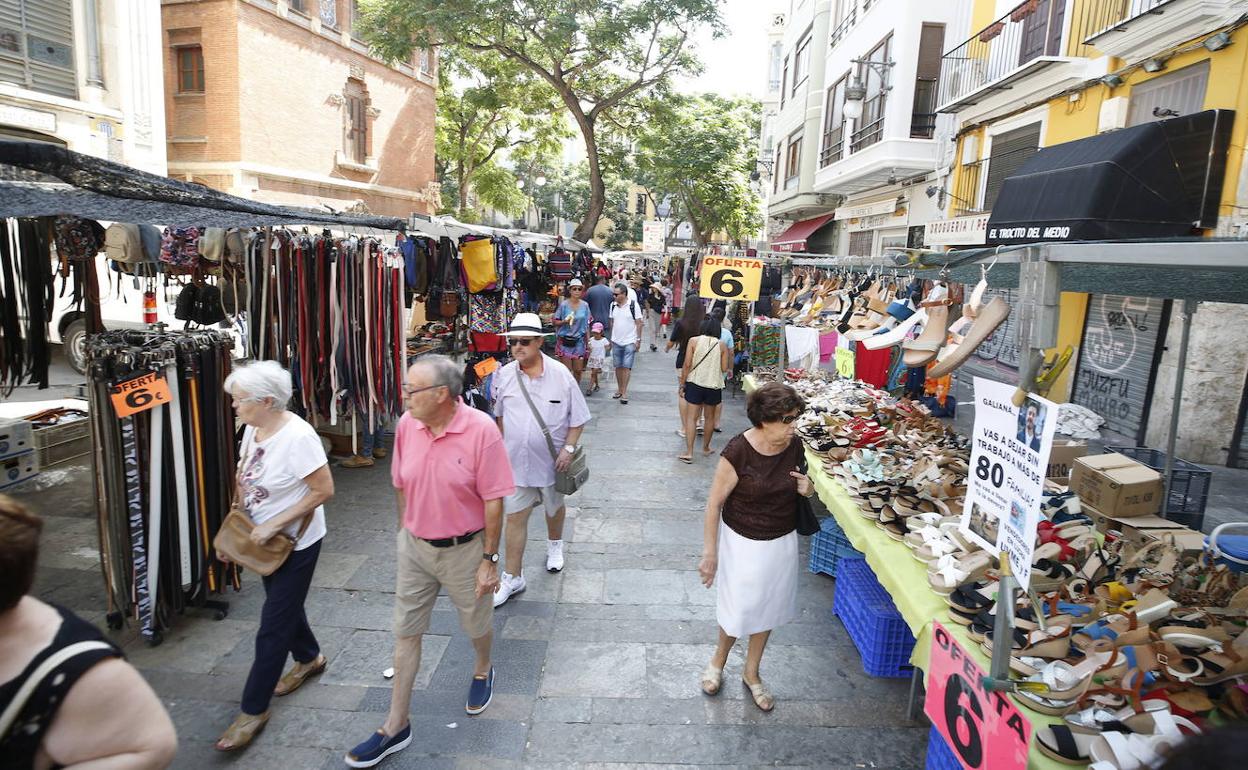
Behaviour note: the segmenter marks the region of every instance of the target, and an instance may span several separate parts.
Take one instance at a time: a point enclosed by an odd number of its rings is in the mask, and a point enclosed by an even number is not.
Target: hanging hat
[[[544,336],[541,321],[538,315],[533,313],[520,313],[515,316],[510,325],[509,331],[501,336],[514,337],[537,337]]]
[[[574,278],[567,284],[569,288],[576,287],[583,287],[584,285],[581,280],[577,278]]]

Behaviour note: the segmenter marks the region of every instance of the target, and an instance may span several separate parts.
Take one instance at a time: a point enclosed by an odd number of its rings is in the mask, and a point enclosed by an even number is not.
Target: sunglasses
[[[446,387],[443,385],[434,385],[416,388],[404,385],[401,389],[405,396],[411,396],[421,392],[440,387]]]
[[[535,342],[537,338],[524,338],[514,337],[509,340],[509,344],[512,346],[517,346],[526,347]]]
[[[578,292],[583,290],[583,287],[572,287],[571,286],[570,291]]]

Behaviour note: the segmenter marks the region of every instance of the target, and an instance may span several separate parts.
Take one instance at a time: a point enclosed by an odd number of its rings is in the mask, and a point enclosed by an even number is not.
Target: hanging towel
[[[838,338],[837,332],[833,331],[819,335],[819,360],[822,365],[832,360],[837,346]]]
[[[788,351],[788,363],[797,364],[813,355],[817,355],[819,351],[819,332],[815,328],[790,326],[785,327],[786,346]]]

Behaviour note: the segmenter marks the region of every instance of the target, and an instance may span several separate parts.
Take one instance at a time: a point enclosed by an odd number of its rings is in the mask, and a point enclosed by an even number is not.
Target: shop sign
[[[110,398],[118,418],[123,418],[170,403],[172,396],[166,378],[152,371],[134,378],[113,385],[110,390]]]
[[[990,767],[994,770],[1023,770],[1027,767],[1032,726],[1015,703],[1004,693],[986,690],[982,685],[986,673],[946,628],[934,621],[924,711],[964,768],[975,770]]]
[[[702,264],[702,277],[699,294],[703,298],[752,301],[759,299],[763,262],[755,258],[712,256],[704,257]]]
[[[892,226],[897,215],[892,213],[887,214],[880,214],[858,218],[850,221],[847,226],[848,231],[857,231],[870,230]]]
[[[1039,241],[1056,241],[1067,240],[1071,238],[1072,226],[1048,225],[1046,226],[1018,226],[990,228],[987,233],[987,241],[996,244],[1002,244],[1008,242],[1027,243]]]
[[[925,246],[977,245],[985,243],[988,223],[990,215],[986,213],[935,221],[927,223],[924,238]]]
[[[972,438],[971,467],[960,527],[985,549],[1009,559],[1011,570],[1024,589],[1028,587],[1040,511],[1041,496],[1057,418],[1057,404],[1040,397],[1029,394],[1021,407],[1013,405],[1015,387],[976,376],[974,380],[975,420]]]
[[[16,126],[51,133],[56,131],[57,118],[55,113],[29,109],[7,104],[0,104],[0,124]]]
[[[854,379],[855,373],[855,356],[853,351],[847,348],[843,348],[838,346],[835,350],[834,358],[836,370],[841,377],[847,379]]]
[[[643,222],[643,252],[663,253],[665,249],[666,222],[653,220]]]
[[[897,198],[893,197],[882,201],[860,204],[842,206],[835,209],[834,220],[859,219],[884,214],[891,214],[896,211],[898,205]]]

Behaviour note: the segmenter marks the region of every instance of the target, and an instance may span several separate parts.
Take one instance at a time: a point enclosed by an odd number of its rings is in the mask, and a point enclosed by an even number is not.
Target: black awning
[[[1041,149],[1016,172],[1005,180],[988,222],[987,244],[996,245],[1050,241],[1110,240],[1188,236],[1216,224],[1234,111],[1213,110],[1123,129]]]

